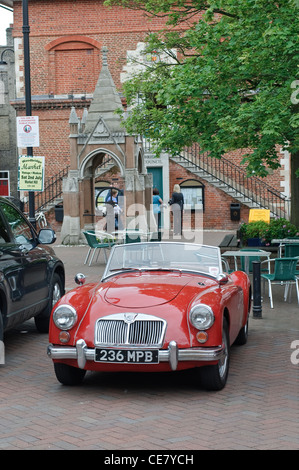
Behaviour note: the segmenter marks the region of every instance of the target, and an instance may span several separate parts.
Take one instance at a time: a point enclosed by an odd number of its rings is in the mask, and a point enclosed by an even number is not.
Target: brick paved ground
[[[275,308],[270,311],[268,299],[263,303],[263,319],[250,319],[250,338],[246,346],[233,348],[229,380],[224,390],[216,393],[206,392],[196,385],[196,376],[190,372],[162,374],[104,374],[88,373],[83,386],[72,388],[61,386],[55,378],[52,364],[45,353],[48,342],[47,335],[38,335],[31,321],[8,333],[5,340],[6,365],[0,366],[0,450],[38,450],[57,449],[152,450],[167,451],[174,450],[229,449],[299,449],[298,423],[299,419],[299,366],[291,363],[291,343],[299,338],[299,311],[294,290],[292,303],[281,302],[282,290],[278,286],[274,302]],[[73,287],[73,275],[79,271],[86,272],[90,281],[104,268],[103,264],[89,268],[83,265],[87,247],[57,247],[56,252],[65,262],[68,288]]]

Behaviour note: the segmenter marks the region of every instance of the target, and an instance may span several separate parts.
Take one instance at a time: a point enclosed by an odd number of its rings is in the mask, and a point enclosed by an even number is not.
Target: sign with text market
[[[22,116],[17,118],[17,144],[18,148],[39,147],[40,143],[39,142],[39,120],[38,116]]]
[[[21,155],[19,156],[18,177],[18,191],[43,191],[44,187],[44,160],[45,160],[43,156],[38,156],[34,157]]]

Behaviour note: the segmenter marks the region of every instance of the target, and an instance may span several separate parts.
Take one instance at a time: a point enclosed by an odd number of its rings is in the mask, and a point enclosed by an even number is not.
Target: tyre
[[[3,323],[2,312],[0,308],[0,341],[3,341],[4,334],[4,330]]]
[[[206,390],[213,391],[218,391],[224,388],[226,384],[228,375],[229,368],[230,354],[230,350],[229,333],[227,321],[224,318],[223,324],[222,343],[224,347],[224,354],[222,358],[218,362],[216,365],[204,366],[199,369],[200,380],[201,384]]]
[[[244,345],[247,343],[248,337],[248,319],[244,327],[242,327],[234,343],[234,345],[240,345],[238,346]]]
[[[49,333],[49,323],[51,312],[53,307],[62,296],[63,294],[63,284],[59,275],[54,273],[52,281],[49,301],[46,307],[40,314],[35,317],[35,323],[37,330],[41,333]]]
[[[234,340],[234,345],[238,345],[239,346],[244,345],[246,344],[248,339],[249,323],[249,317],[251,305],[251,290],[250,288],[248,303],[248,312],[247,321],[244,327],[241,328],[237,337],[235,341]]]
[[[86,373],[86,370],[74,367],[61,363],[54,363],[54,368],[57,380],[62,384],[72,386],[76,385],[80,385],[82,382]]]

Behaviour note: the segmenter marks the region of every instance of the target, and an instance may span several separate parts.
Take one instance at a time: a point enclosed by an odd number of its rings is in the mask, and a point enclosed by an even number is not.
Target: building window
[[[60,95],[68,95],[71,97],[78,94],[84,96],[88,93],[93,93],[98,77],[100,67],[99,60],[100,43],[90,38],[79,35],[63,36],[55,40],[46,45],[45,48],[48,52],[49,80],[49,94]]]
[[[0,196],[8,196],[10,195],[9,178],[9,172],[7,171],[0,171]]]
[[[181,191],[184,197],[184,204],[186,209],[197,210],[204,210],[204,185],[200,181],[196,180],[187,180],[180,184]]]

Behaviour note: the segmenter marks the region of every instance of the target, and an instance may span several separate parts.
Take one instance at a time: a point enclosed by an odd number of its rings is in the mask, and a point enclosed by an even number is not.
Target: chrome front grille
[[[95,345],[108,346],[133,346],[156,347],[161,347],[163,343],[166,328],[167,324],[165,320],[151,315],[131,313],[125,313],[121,314],[110,315],[102,318],[96,322],[95,333]]]

